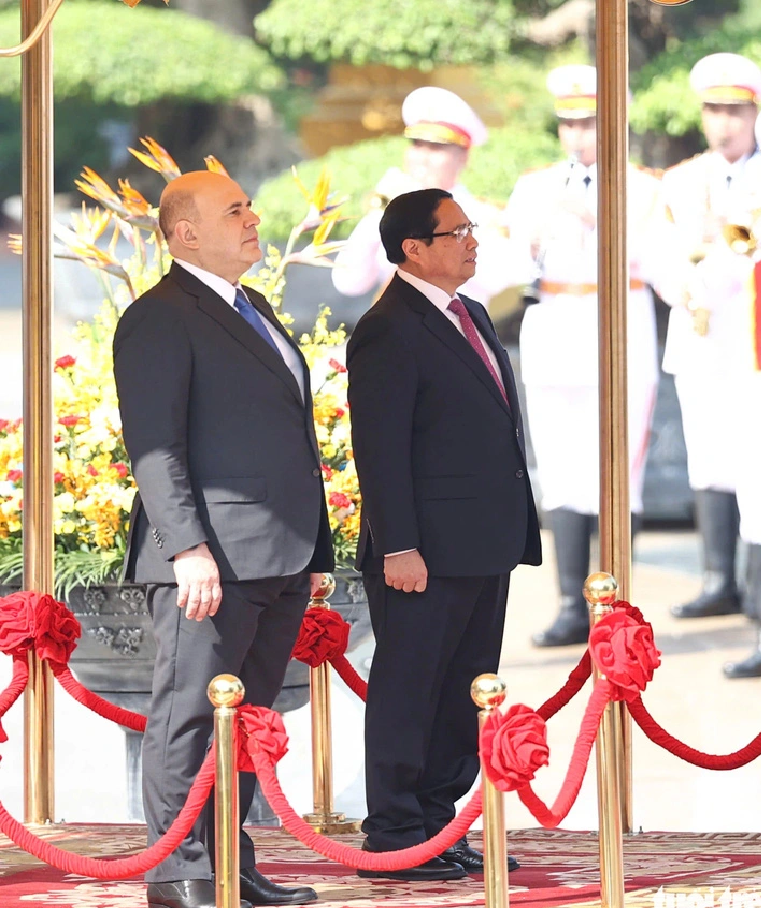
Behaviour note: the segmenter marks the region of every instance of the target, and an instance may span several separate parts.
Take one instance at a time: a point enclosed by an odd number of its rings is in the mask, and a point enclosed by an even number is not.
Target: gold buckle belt
[[[540,285],[540,292],[550,294],[565,294],[577,296],[581,296],[596,293],[598,292],[598,285],[593,283],[565,283],[545,280],[541,280]],[[645,283],[639,279],[631,279],[629,283],[630,290],[640,290],[645,288]]]

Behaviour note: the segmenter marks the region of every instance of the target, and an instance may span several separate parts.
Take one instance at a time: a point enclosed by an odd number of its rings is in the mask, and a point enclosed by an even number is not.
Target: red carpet
[[[755,904],[748,898],[752,892],[761,906],[761,834],[713,834],[649,833],[625,839],[626,908],[655,908],[655,892],[662,886],[665,893],[704,894],[703,905],[712,904],[705,898],[713,887],[717,907],[722,893],[729,887],[733,894],[745,893],[744,905]],[[484,904],[482,879],[475,876],[463,882],[426,885],[360,880],[354,872],[311,853],[280,830],[268,828],[255,830],[260,870],[277,882],[286,884],[308,883],[316,887],[322,908],[460,908]],[[510,833],[510,848],[523,864],[520,870],[510,876],[510,903],[528,908],[555,908],[599,905],[598,847],[596,835],[564,831],[532,830]],[[0,908],[34,908],[37,904],[62,908],[145,908],[145,885],[139,880],[105,884],[88,878],[70,876],[43,865],[0,836]],[[44,837],[65,849],[93,856],[125,855],[135,853],[146,845],[142,826],[67,825],[43,829]],[[341,840],[358,846],[362,836],[347,836]],[[477,846],[480,838],[474,834],[470,841]]]

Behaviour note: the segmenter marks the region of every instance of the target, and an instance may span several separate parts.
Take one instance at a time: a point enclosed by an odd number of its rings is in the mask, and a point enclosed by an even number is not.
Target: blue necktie
[[[275,351],[282,359],[282,355],[273,338],[266,326],[263,319],[253,305],[248,299],[242,289],[238,288],[235,295],[234,307],[240,314]]]

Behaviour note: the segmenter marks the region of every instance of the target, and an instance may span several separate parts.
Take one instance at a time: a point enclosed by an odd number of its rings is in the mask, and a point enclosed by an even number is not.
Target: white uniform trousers
[[[600,487],[599,474],[599,392],[597,386],[551,386],[529,383],[526,387],[528,427],[536,459],[542,507],[544,511],[565,508],[587,514],[597,514],[599,510]],[[655,384],[639,383],[629,390],[629,426],[630,504],[632,512],[640,513],[643,507],[642,496],[645,463],[656,393]]]
[[[737,496],[740,515],[740,536],[744,542],[761,546],[761,370],[736,377],[733,390],[734,414],[732,433],[726,440],[733,445],[737,467]]]
[[[713,490],[734,493],[737,485],[736,447],[736,428],[733,407],[737,381],[727,376],[728,368],[721,375],[717,370],[707,367],[703,369],[695,368],[683,371],[675,376],[675,384],[681,410],[683,431],[686,445],[689,485],[694,490]]]

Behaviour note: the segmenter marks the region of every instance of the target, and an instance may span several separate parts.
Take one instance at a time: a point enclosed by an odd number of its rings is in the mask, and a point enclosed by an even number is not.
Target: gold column
[[[327,662],[310,669],[310,698],[312,734],[313,812],[302,817],[317,833],[330,834],[357,832],[361,825],[361,820],[347,819],[344,814],[333,810],[333,790],[331,692],[331,665]],[[336,584],[331,574],[325,574],[322,586],[316,591],[310,600],[309,607],[320,607],[330,610],[329,598],[335,590]]]
[[[208,696],[215,708],[214,717],[214,733],[216,748],[215,813],[215,886],[216,908],[240,908],[240,865],[239,846],[240,830],[237,750],[235,746],[234,727],[237,716],[237,708],[243,700],[245,689],[241,681],[233,675],[225,674],[214,677],[208,687]]]
[[[620,774],[623,763],[621,758],[623,745],[620,718],[616,708],[618,704],[609,702],[606,706],[600,722],[596,744],[596,756],[598,796],[601,894],[601,908],[624,908],[624,884],[622,814],[620,802],[621,783]],[[617,583],[610,574],[601,572],[590,575],[585,583],[584,594],[590,607],[591,624],[594,624],[612,611],[611,603],[617,599]],[[593,672],[593,678],[595,682],[602,677],[595,665]]]
[[[507,864],[507,845],[505,825],[503,793],[490,782],[484,769],[482,756],[481,761],[481,783],[483,810],[484,842],[484,870],[485,908],[509,908],[509,886]],[[483,674],[475,678],[471,686],[471,696],[474,702],[479,708],[479,728],[482,728],[492,712],[504,702],[506,695],[506,684],[495,674]]]
[[[629,283],[627,244],[628,86],[628,17],[627,0],[598,0],[596,25],[598,121],[598,240],[600,423],[600,566],[618,579],[621,598],[629,599],[631,574],[631,535],[629,487],[627,372],[627,302]],[[623,764],[618,771],[623,829],[629,833],[633,832],[631,773],[631,720],[623,702],[612,707],[623,743]]]
[[[23,275],[24,435],[24,519],[23,524],[24,588],[54,593],[52,387],[52,204],[53,192],[52,159],[53,134],[52,49],[50,30],[46,30],[22,58],[22,129]],[[30,676],[25,701],[25,821],[39,824],[54,819],[54,757],[52,672],[34,655],[30,655]],[[22,0],[22,35],[29,36],[50,6],[49,0]]]

